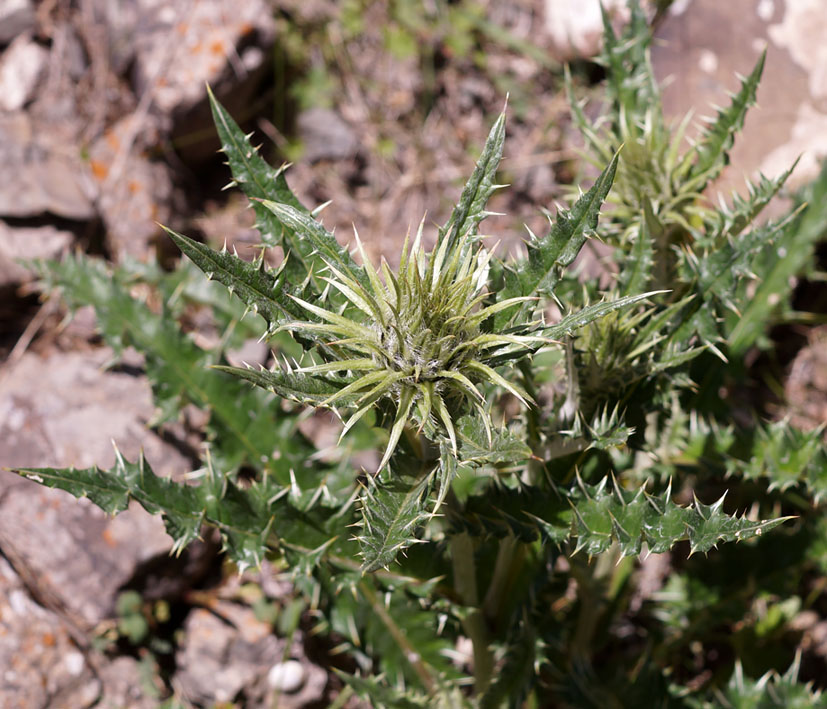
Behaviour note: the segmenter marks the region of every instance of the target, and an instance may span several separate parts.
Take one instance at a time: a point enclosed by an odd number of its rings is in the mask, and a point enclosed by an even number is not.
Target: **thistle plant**
[[[379,468],[385,467],[406,425],[413,418],[419,430],[434,441],[448,436],[455,456],[457,452],[455,417],[470,405],[477,411],[491,442],[491,425],[485,397],[475,384],[486,383],[504,388],[528,406],[529,396],[521,387],[500,375],[490,364],[531,354],[529,346],[545,342],[543,336],[515,333],[536,330],[539,323],[522,325],[507,335],[482,331],[482,324],[497,313],[506,311],[532,298],[514,297],[483,307],[489,294],[485,288],[492,253],[470,243],[451,249],[450,233],[428,257],[421,246],[423,223],[411,247],[403,245],[401,261],[396,276],[383,261],[384,284],[356,238],[368,283],[364,284],[327,262],[331,276],[322,279],[345,296],[352,314],[350,318],[296,298],[296,302],[320,321],[287,323],[280,328],[321,336],[340,359],[297,369],[301,373],[316,375],[331,372],[359,373],[358,377],[317,405],[329,406],[355,398],[356,412],[346,421],[342,436],[372,407],[383,400],[397,408],[388,444]],[[265,203],[273,211],[287,210],[272,203]]]
[[[722,691],[730,704],[773,697],[776,686],[815,703],[819,697],[782,666],[758,682],[743,679],[741,660],[759,667],[760,642],[731,642],[729,674],[689,668],[685,658],[709,641],[697,628],[767,631],[754,617],[758,594],[786,593],[808,599],[789,549],[807,548],[815,560],[827,536],[818,508],[827,493],[827,458],[820,432],[794,432],[785,421],[739,426],[719,391],[744,370],[741,354],[760,340],[775,292],[787,301],[786,279],[802,267],[801,255],[823,234],[826,177],[811,188],[811,206],[764,225],[752,221],[787,178],[761,179],[730,206],[714,208],[702,191],[721,167],[755,91],[761,64],[689,152],[678,156],[682,128],[673,133],[662,116],[646,49],[650,37],[637,2],[631,0],[632,23],[621,38],[606,26],[609,114],[607,131],[580,121],[603,171],[550,220],[547,233],[529,238],[524,256],[502,261],[481,230],[496,182],[505,134],[505,114],[495,120],[478,162],[447,222],[431,235],[425,219],[405,242],[398,267],[373,265],[355,234],[355,257],[289,189],[284,170],[267,164],[223,107],[210,95],[216,126],[234,180],[255,210],[262,247],[252,262],[169,230],[170,237],[187,258],[173,273],[127,263],[114,270],[82,256],[40,265],[44,289],[59,289],[69,306],[95,305],[104,338],[118,351],[130,343],[144,351],[162,426],[187,404],[207,411],[206,451],[184,485],[154,476],[149,461],[118,458],[112,470],[43,468],[19,470],[32,480],[88,498],[112,514],[134,500],[163,517],[178,550],[200,535],[203,524],[218,529],[228,557],[242,568],[272,559],[312,601],[315,632],[328,635],[359,669],[340,680],[377,707],[714,706]],[[570,269],[590,237],[612,244],[616,275],[606,292]],[[297,427],[307,408],[333,409],[343,422],[337,455],[322,455]],[[227,334],[224,342],[205,352],[184,335],[177,319],[186,309],[207,304]],[[275,351],[266,368],[229,366],[223,347],[240,334],[262,336]],[[669,576],[660,594],[640,591],[638,557],[667,553]],[[138,281],[153,289],[164,309],[152,310],[129,290]],[[378,451],[378,468],[361,470],[352,455],[359,447]],[[617,181],[618,207],[600,212]],[[797,253],[796,259],[768,259],[770,249]],[[278,268],[265,256],[276,246],[285,254]],[[241,467],[255,472],[252,481],[237,480]],[[193,264],[212,282],[205,292]],[[553,320],[545,314],[553,302],[562,316]]]

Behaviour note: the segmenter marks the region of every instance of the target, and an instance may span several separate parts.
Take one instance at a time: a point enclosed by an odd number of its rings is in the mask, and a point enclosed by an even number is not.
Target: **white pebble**
[[[268,683],[272,689],[281,691],[287,693],[292,693],[297,691],[301,688],[305,681],[305,670],[301,663],[295,660],[289,660],[285,662],[278,663],[271,668],[268,674]]]
[[[70,675],[77,676],[81,674],[84,668],[85,662],[83,655],[78,652],[68,652],[63,659],[63,663]]]

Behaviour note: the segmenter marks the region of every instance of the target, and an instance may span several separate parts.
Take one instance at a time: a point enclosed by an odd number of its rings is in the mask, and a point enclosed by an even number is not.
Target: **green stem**
[[[594,565],[582,565],[578,563],[572,563],[571,574],[577,583],[580,606],[575,628],[568,651],[574,660],[587,661],[591,654],[591,647],[595,632],[603,616],[607,604],[606,593],[606,584],[611,575],[618,558],[618,551],[616,546],[610,550],[597,556]]]
[[[516,552],[523,550],[518,545],[516,537],[509,535],[500,541],[497,557],[491,581],[483,603],[483,614],[490,622],[498,619],[503,597],[507,584],[512,578],[512,570],[516,562],[521,561],[522,555]]]
[[[489,634],[482,611],[478,606],[478,600],[473,540],[466,532],[451,536],[449,541],[453,568],[454,586],[464,605],[470,609],[462,622],[464,631],[472,642],[473,648],[475,694],[482,695],[490,684],[494,666],[494,658],[490,647]]]
[[[404,633],[394,621],[383,604],[379,600],[374,590],[366,581],[362,580],[359,584],[359,588],[362,593],[404,654],[428,692],[432,695],[436,694],[438,690],[438,683],[431,674],[428,668],[414,648],[410,643]]]

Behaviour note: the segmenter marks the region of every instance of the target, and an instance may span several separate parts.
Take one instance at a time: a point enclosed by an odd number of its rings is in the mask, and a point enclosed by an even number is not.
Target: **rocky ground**
[[[220,244],[226,237],[243,245],[252,223],[240,197],[219,190],[227,179],[209,117],[205,82],[240,121],[259,133],[274,161],[291,159],[290,184],[307,205],[329,201],[325,222],[346,242],[355,224],[368,247],[392,260],[405,231],[423,217],[443,222],[493,118],[509,93],[509,133],[503,170],[513,188],[498,195],[493,208],[508,215],[488,221],[509,248],[517,248],[524,223],[541,228],[540,207],[552,207],[576,173],[576,144],[559,87],[560,60],[586,59],[595,53],[600,32],[596,0],[590,16],[582,0],[468,1],[447,22],[412,25],[383,2],[318,0],[0,0],[0,467],[113,464],[112,439],[128,457],[143,448],[158,472],[174,475],[190,469],[187,451],[145,428],[153,413],[149,386],[140,375],[140,364],[106,368],[112,353],[99,344],[92,314],[83,311],[68,325],[57,301],[40,301],[23,259],[57,257],[75,248],[113,260],[172,257],[157,222]],[[341,689],[308,626],[303,604],[273,568],[238,575],[227,569],[210,538],[173,560],[162,522],[137,508],[110,520],[96,508],[0,470],[0,704],[5,707],[155,707],[170,687],[183,706],[327,707]],[[720,102],[736,85],[735,72],[748,73],[764,45],[769,47],[765,82],[721,188],[737,188],[757,169],[776,175],[802,154],[795,184],[813,178],[827,147],[827,9],[818,0],[679,0],[659,20],[653,60],[659,75],[672,78],[664,99],[672,116]],[[802,328],[803,347],[788,364],[786,413],[804,427],[827,421],[827,337],[824,330]],[[128,642],[146,629],[130,592],[151,609],[153,646]]]

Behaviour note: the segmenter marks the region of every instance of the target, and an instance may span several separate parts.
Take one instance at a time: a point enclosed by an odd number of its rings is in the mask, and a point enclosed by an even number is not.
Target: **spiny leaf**
[[[827,709],[827,696],[820,691],[814,690],[811,683],[800,683],[798,679],[801,658],[798,654],[789,669],[782,676],[774,671],[768,672],[757,680],[745,677],[741,663],[736,662],[735,671],[726,688],[720,695],[720,699],[710,706],[724,706],[738,709]]]
[[[372,706],[383,709],[425,709],[433,706],[431,697],[424,693],[412,691],[402,691],[391,687],[376,677],[358,677],[335,670],[338,676],[361,697],[370,701]]]
[[[767,480],[769,489],[784,490],[802,484],[817,502],[827,497],[827,446],[822,439],[823,427],[810,431],[798,429],[785,420],[767,423],[756,421],[747,429],[738,430],[731,426],[722,426],[713,422],[697,419],[688,434],[682,460],[683,465],[694,464],[715,474],[725,472],[727,476],[755,480]]]
[[[326,230],[318,221],[304,211],[287,204],[267,200],[263,200],[262,205],[295,234],[295,238],[306,242],[308,252],[313,261],[316,271],[321,272],[329,264],[337,268],[366,288],[370,287],[368,278],[363,267],[357,265],[346,248],[342,247],[336,240],[334,235]]]
[[[274,169],[264,161],[241,129],[208,88],[212,112],[217,131],[235,182],[251,201],[264,242],[271,246],[281,245],[287,257],[286,272],[291,281],[299,284],[312,273],[317,264],[312,254],[312,245],[298,238],[267,209],[260,200],[269,200],[289,205],[298,210],[306,211],[298,199],[289,188],[284,175],[285,167]]]
[[[746,283],[754,279],[753,270],[764,249],[775,243],[783,234],[792,217],[760,226],[732,238],[727,238],[703,245],[702,251],[690,250],[683,251],[679,258],[679,278],[691,284],[697,297],[689,303],[680,317],[681,324],[675,333],[676,341],[685,342],[696,333],[705,345],[709,345],[722,340],[721,327],[717,321],[722,312],[730,311],[742,317],[736,306],[736,301],[742,302],[739,289]]]
[[[316,547],[331,537],[322,519],[315,520],[285,504],[272,505],[270,501],[281,489],[266,478],[243,490],[226,476],[216,473],[209,461],[198,485],[188,485],[157,476],[142,455],[133,464],[117,453],[115,465],[106,472],[96,467],[84,469],[66,469],[44,468],[19,469],[15,472],[46,486],[64,490],[79,498],[87,497],[110,515],[123,511],[133,499],[152,514],[161,514],[176,550],[180,550],[199,536],[202,522],[219,528],[224,546],[232,560],[242,566],[259,566],[270,544],[280,539],[305,546]]]
[[[625,116],[631,125],[637,124],[640,113],[659,101],[659,92],[654,75],[649,65],[647,52],[651,39],[651,34],[643,11],[638,0],[630,0],[627,5],[631,15],[629,23],[620,38],[615,34],[610,15],[601,4],[604,44],[599,60],[607,69],[607,92],[611,101],[615,121],[619,121],[621,116]]]
[[[491,129],[480,157],[472,174],[464,188],[459,201],[447,223],[440,230],[440,240],[445,239],[447,244],[447,252],[452,253],[456,245],[467,235],[475,235],[479,224],[487,214],[485,207],[492,193],[498,187],[495,183],[496,172],[502,156],[505,134],[505,113],[502,112]]]
[[[295,429],[295,421],[286,417],[276,402],[262,392],[254,391],[222,373],[210,371],[209,367],[216,361],[217,355],[203,350],[181,331],[176,321],[166,313],[155,313],[143,302],[132,296],[121,272],[109,270],[101,261],[80,256],[69,256],[60,263],[41,263],[36,266],[45,286],[60,289],[70,309],[90,305],[95,308],[99,327],[106,341],[117,353],[130,344],[146,356],[146,369],[159,411],[155,418],[155,424],[175,418],[187,402],[211,413],[207,431],[215,440],[213,454],[217,464],[223,471],[232,471],[246,463],[258,468],[263,465],[286,483],[291,467],[298,467],[314,450]],[[272,456],[277,448],[280,455]]]
[[[766,327],[769,316],[778,307],[773,303],[784,301],[784,296],[789,293],[791,279],[802,272],[812,260],[814,247],[825,235],[827,220],[827,163],[818,178],[803,191],[798,199],[807,205],[804,211],[787,225],[772,245],[762,254],[753,270],[760,272],[762,277],[754,294],[749,299],[729,335],[731,352],[742,353],[754,343]]]
[[[790,168],[775,179],[769,179],[760,173],[757,182],[747,182],[747,189],[748,193],[746,198],[734,193],[732,207],[722,206],[716,217],[718,221],[717,232],[732,237],[736,236],[748,227],[781,189],[797,165],[798,159]]]
[[[623,295],[629,295],[640,292],[649,285],[654,267],[654,259],[653,230],[660,228],[652,209],[651,203],[647,198],[644,202],[644,218],[640,223],[632,248],[627,267],[623,269],[619,275],[619,292]]]
[[[560,279],[563,270],[572,263],[585,242],[594,232],[597,226],[600,209],[611,187],[617,168],[618,156],[616,154],[589,191],[580,197],[570,211],[560,209],[548,233],[544,237],[527,242],[528,257],[505,269],[505,287],[498,295],[498,300],[538,294],[551,295]],[[497,314],[494,330],[498,331],[514,317],[513,313],[505,312]]]
[[[419,528],[430,516],[427,509],[432,471],[420,467],[415,460],[402,462],[402,456],[395,453],[390,462],[377,477],[369,480],[361,495],[362,528],[358,538],[361,545],[363,559],[362,572],[369,573],[390,565],[401,551],[417,541],[416,534]]]
[[[512,432],[507,428],[494,428],[491,432],[491,438],[490,442],[484,421],[478,416],[468,415],[459,420],[457,432],[460,445],[459,452],[459,457],[463,464],[467,464],[475,466],[490,465],[500,466],[522,462],[531,457],[532,453],[531,449],[521,437]]]
[[[542,538],[558,544],[570,537],[577,538],[576,550],[592,555],[605,552],[613,541],[618,541],[622,555],[639,555],[644,541],[652,553],[664,553],[679,541],[689,540],[691,552],[706,552],[720,542],[743,541],[766,532],[790,518],[757,521],[727,515],[721,510],[723,499],[710,506],[697,502],[684,508],[672,501],[670,489],[658,495],[648,494],[644,488],[626,490],[604,478],[599,484],[591,485],[581,482],[570,490],[529,488],[489,490],[484,496],[471,498],[467,504],[465,524],[472,533],[501,535],[511,533],[527,541]]]
[[[743,128],[745,116],[748,110],[755,102],[757,89],[763,70],[766,57],[766,50],[764,50],[749,76],[742,80],[740,89],[733,97],[729,107],[719,110],[713,122],[705,129],[702,140],[687,154],[689,158],[694,154],[697,158],[690,171],[690,177],[703,176],[706,183],[715,179],[728,162],[728,152],[733,146],[736,133]]]
[[[303,317],[303,312],[287,295],[284,272],[273,273],[263,263],[255,264],[248,262],[229,252],[219,252],[204,244],[198,242],[164,227],[170,237],[182,252],[194,262],[206,275],[208,279],[214,279],[223,284],[242,300],[247,306],[265,318],[271,330],[275,330],[283,322]]]
[[[587,306],[576,312],[566,316],[558,323],[547,328],[543,332],[544,336],[554,339],[559,339],[584,326],[617,310],[625,308],[666,291],[652,291],[652,292],[620,298]]]
[[[511,632],[506,648],[504,664],[497,677],[479,701],[479,709],[499,709],[504,706],[521,707],[534,677],[534,665],[538,657],[539,646],[536,629],[528,619],[523,619],[515,630]]]
[[[335,379],[328,377],[322,377],[295,371],[273,370],[261,370],[217,365],[212,368],[225,372],[285,398],[301,403],[318,405],[338,392],[345,386],[351,383],[351,380]]]

